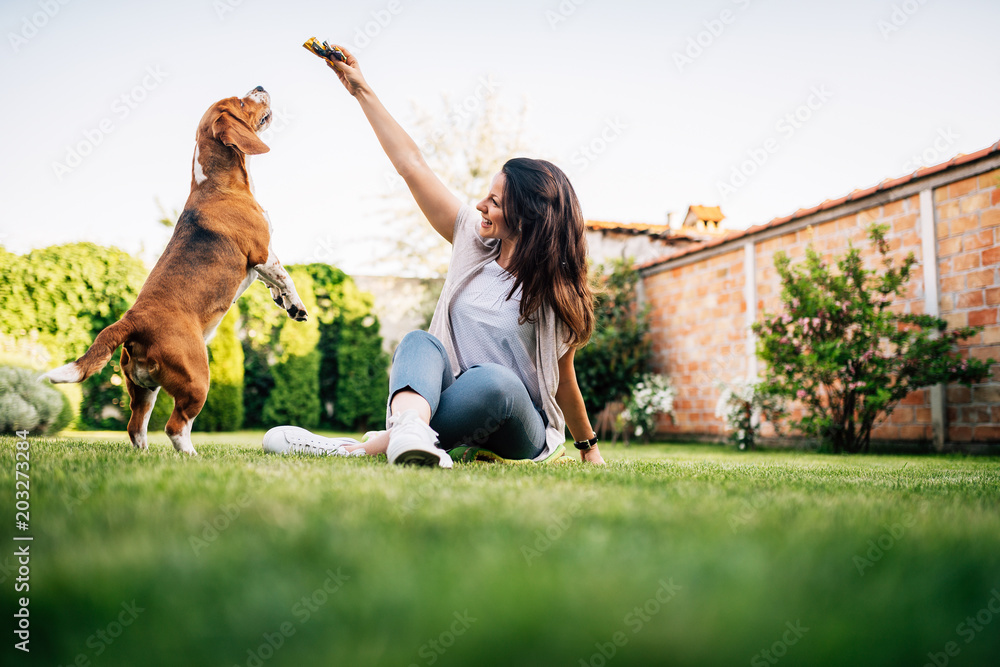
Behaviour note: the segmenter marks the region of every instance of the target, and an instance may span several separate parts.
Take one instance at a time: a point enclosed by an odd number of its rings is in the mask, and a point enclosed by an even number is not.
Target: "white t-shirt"
[[[466,205],[461,208],[456,219],[453,237],[453,250],[447,276],[429,330],[444,346],[454,370],[458,370],[460,365],[452,331],[451,304],[465,284],[499,256],[499,242],[495,239],[483,239],[478,232],[478,224],[481,217],[474,207]],[[536,346],[533,357],[542,408],[548,422],[545,448],[534,460],[543,460],[566,441],[565,418],[555,399],[559,383],[558,360],[570,349],[566,339],[566,327],[550,307],[543,306],[534,314],[537,320],[534,325]]]
[[[461,373],[478,364],[493,363],[512,369],[525,386],[534,405],[540,410],[542,404],[535,361],[536,345],[535,325],[530,320],[519,325],[521,290],[520,286],[511,298],[507,299],[515,277],[504,269],[495,260],[488,263],[458,290],[449,307],[452,337]]]

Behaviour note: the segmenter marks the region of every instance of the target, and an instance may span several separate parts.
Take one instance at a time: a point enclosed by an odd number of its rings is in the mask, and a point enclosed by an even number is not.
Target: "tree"
[[[643,374],[649,372],[652,355],[651,344],[647,337],[649,326],[649,308],[637,306],[636,292],[639,276],[631,260],[613,260],[610,273],[605,273],[605,267],[601,266],[594,271],[594,279],[597,283],[595,311],[595,329],[590,341],[578,351],[576,366],[578,380],[588,411],[596,415],[610,402],[621,401],[630,396],[633,386]]]
[[[881,261],[881,270],[865,270],[860,252],[852,245],[832,270],[810,245],[803,265],[792,266],[785,252],[776,253],[774,262],[782,284],[781,299],[785,313],[766,315],[752,327],[758,338],[757,354],[767,365],[763,389],[775,395],[800,401],[807,413],[796,425],[807,434],[819,437],[836,452],[861,452],[869,449],[871,432],[878,419],[887,417],[902,398],[918,388],[945,382],[959,382],[967,385],[985,379],[994,360],[971,359],[956,350],[957,343],[977,333],[982,328],[968,327],[947,331],[947,321],[928,315],[896,314],[890,308],[893,296],[902,294],[916,260],[911,252],[898,267],[893,263],[885,236],[888,225],[872,225],[868,232]]]

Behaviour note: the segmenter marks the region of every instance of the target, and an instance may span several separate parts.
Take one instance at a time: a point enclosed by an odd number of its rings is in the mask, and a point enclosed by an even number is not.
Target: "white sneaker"
[[[449,468],[453,467],[453,461],[446,451],[437,447],[437,433],[427,424],[420,420],[418,413],[414,410],[407,410],[399,414],[391,416],[389,420],[389,442],[387,448],[387,455],[389,464],[414,465]]]
[[[362,443],[352,438],[327,438],[313,433],[303,428],[292,426],[277,426],[266,432],[263,438],[263,448],[265,452],[280,454],[304,454],[320,456],[361,456],[365,454],[364,450],[348,451],[345,446],[357,445]]]

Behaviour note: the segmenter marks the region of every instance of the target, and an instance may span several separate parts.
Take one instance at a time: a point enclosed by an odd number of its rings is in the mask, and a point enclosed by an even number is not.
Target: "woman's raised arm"
[[[382,147],[399,175],[403,178],[420,209],[436,231],[451,244],[455,221],[462,204],[461,200],[447,188],[428,166],[416,144],[385,108],[361,74],[357,59],[345,48],[339,47],[345,53],[346,61],[328,62],[350,94],[358,100]]]

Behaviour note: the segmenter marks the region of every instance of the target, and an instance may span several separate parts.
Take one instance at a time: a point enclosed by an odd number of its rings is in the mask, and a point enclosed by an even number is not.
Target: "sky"
[[[181,210],[189,192],[195,128],[204,111],[216,101],[262,85],[270,92],[276,119],[265,137],[272,150],[250,161],[257,197],[274,224],[273,244],[283,263],[329,261],[354,274],[374,273],[372,238],[403,242],[408,231],[382,223],[384,196],[394,188],[393,171],[359,107],[323,63],[300,46],[310,35],[352,48],[373,90],[407,130],[414,128],[414,105],[434,109],[443,96],[474,109],[486,85],[494,90],[500,109],[509,114],[526,104],[525,133],[533,155],[552,159],[569,174],[588,219],[663,224],[669,211],[681,218],[690,204],[721,205],[729,228],[740,229],[996,142],[1000,137],[1000,55],[996,35],[1000,6],[996,0],[846,0],[837,3],[787,0],[717,0],[694,2],[619,0],[510,0],[499,2],[424,0],[177,0],[168,3],[107,0],[4,0],[0,8],[0,86],[5,101],[0,168],[0,244],[15,252],[86,239],[152,258],[170,237],[160,210]],[[475,202],[486,193],[460,192],[461,199]]]

